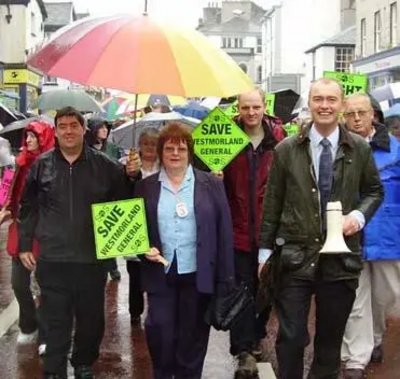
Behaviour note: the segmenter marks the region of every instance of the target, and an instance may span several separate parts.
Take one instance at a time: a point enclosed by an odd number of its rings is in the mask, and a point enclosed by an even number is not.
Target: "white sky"
[[[210,2],[220,2],[220,0],[148,0],[148,12],[156,17],[185,26],[190,27],[196,27],[198,23],[198,19],[202,17],[202,8]],[[71,0],[74,4],[77,12],[86,12],[88,9],[92,16],[110,15],[120,13],[143,13],[145,0]],[[270,0],[256,0],[255,2],[262,6],[267,4]],[[50,0],[54,2],[62,2],[68,0]]]
[[[196,27],[198,20],[202,15],[202,7],[207,4],[207,0],[148,0],[148,13],[153,16],[162,18],[166,20],[190,27]],[[118,13],[143,13],[145,0],[73,0],[77,12],[85,12],[87,9],[93,15],[110,15]]]

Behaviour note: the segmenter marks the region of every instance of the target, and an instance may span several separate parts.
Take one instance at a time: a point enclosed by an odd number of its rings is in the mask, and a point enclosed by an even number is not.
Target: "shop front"
[[[369,90],[372,90],[378,87],[391,83],[400,82],[400,47],[389,49],[367,57],[356,60],[352,64],[354,73],[360,73],[367,74],[369,79]]]
[[[2,90],[18,95],[17,99],[12,100],[19,103],[14,104],[13,108],[18,110],[23,113],[25,113],[30,110],[30,104],[39,96],[42,82],[42,76],[39,74],[29,69],[13,68],[4,68],[2,77],[3,79],[3,83]]]

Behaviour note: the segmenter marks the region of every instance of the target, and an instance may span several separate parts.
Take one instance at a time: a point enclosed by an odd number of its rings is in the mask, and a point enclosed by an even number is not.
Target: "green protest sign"
[[[269,115],[274,115],[275,103],[275,98],[276,98],[275,94],[267,94],[265,98],[266,112]],[[225,114],[232,118],[237,115],[239,114],[238,107],[238,102],[236,99],[236,101],[229,106],[229,107],[224,110]]]
[[[368,79],[367,75],[361,74],[354,74],[339,72],[325,71],[323,77],[335,79],[341,83],[344,89],[345,96],[347,96],[358,92],[362,92],[366,93],[368,88]]]
[[[272,116],[275,115],[275,101],[276,97],[275,94],[267,94],[265,98],[266,112],[267,114]]]
[[[144,204],[143,198],[126,200],[96,204],[92,204],[92,214],[94,229],[96,248],[96,254],[98,259],[107,259],[119,256],[142,254],[150,250]]]
[[[298,134],[299,128],[299,126],[297,124],[293,123],[289,123],[284,125],[284,128],[286,132],[288,137]]]
[[[243,149],[250,141],[249,137],[222,110],[216,108],[192,131],[192,136],[194,140],[194,149],[195,153],[212,171],[217,172],[222,170],[236,155],[240,153]]]

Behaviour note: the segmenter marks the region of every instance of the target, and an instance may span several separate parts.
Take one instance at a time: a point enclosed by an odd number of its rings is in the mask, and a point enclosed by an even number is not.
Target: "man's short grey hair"
[[[266,92],[262,89],[258,87],[255,87],[252,91],[248,91],[247,93],[255,91],[259,93],[261,97],[262,100],[264,101],[266,94]],[[238,102],[240,103],[240,99],[241,97],[244,93],[243,94],[239,94],[237,97]]]
[[[372,107],[371,99],[367,94],[360,92],[357,93],[351,94],[345,97],[345,102],[350,101],[348,100],[359,99],[364,99],[368,101],[368,104]]]

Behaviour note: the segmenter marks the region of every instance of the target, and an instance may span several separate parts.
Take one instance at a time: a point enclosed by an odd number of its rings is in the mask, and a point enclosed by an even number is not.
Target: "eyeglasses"
[[[350,118],[355,118],[357,114],[359,117],[363,117],[367,115],[370,111],[371,110],[361,110],[359,111],[349,112],[345,112],[344,115],[345,117]]]

